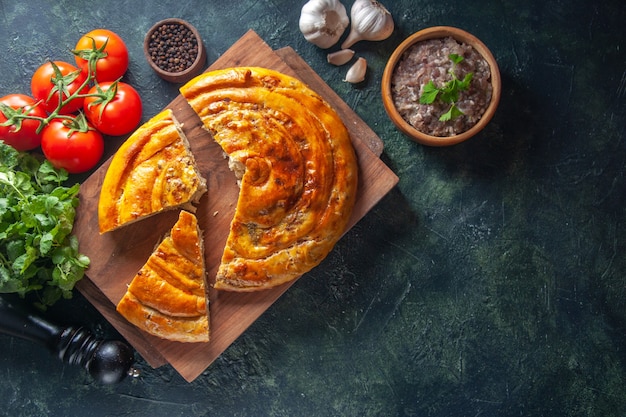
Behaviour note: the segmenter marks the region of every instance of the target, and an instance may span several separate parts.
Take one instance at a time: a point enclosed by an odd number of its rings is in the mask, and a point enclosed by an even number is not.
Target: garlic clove
[[[380,3],[375,0],[356,0],[351,9],[351,27],[348,36],[341,45],[342,50],[349,48],[357,42],[362,40],[379,41],[386,39],[393,33],[394,27],[394,22],[390,12]]]
[[[365,78],[366,73],[367,69],[367,62],[365,58],[361,57],[349,68],[346,74],[345,82],[353,83],[353,84],[362,82]]]
[[[339,66],[343,65],[349,62],[355,54],[355,51],[350,49],[344,49],[331,53],[327,54],[327,62],[334,65]]]
[[[337,43],[345,31],[349,24],[349,19],[344,5],[338,0],[310,0],[302,6],[299,22],[299,27],[305,39],[310,42],[323,49],[327,49]]]

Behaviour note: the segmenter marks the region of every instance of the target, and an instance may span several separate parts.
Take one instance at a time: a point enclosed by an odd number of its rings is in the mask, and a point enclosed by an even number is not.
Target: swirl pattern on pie
[[[100,233],[104,233],[153,215],[165,210],[183,207],[193,211],[192,203],[196,203],[206,190],[206,180],[202,177],[197,168],[187,140],[171,110],[166,109],[138,128],[121,146],[114,156],[104,178],[99,200],[98,211]]]
[[[164,339],[181,342],[205,342],[209,340],[208,303],[205,290],[205,271],[203,241],[195,215],[186,211],[181,211],[178,220],[167,237],[165,237],[130,283],[126,292],[117,306],[117,311],[131,323],[149,333]]]
[[[204,73],[182,87],[181,92],[215,140],[229,157],[230,166],[239,179],[240,193],[214,287],[222,290],[249,291],[271,288],[294,279],[318,265],[328,254],[345,231],[356,199],[358,170],[356,158],[349,134],[340,117],[324,99],[299,80],[274,70],[255,67],[238,67]]]

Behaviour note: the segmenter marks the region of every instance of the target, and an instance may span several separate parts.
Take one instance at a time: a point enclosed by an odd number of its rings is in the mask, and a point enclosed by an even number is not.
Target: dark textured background
[[[169,365],[153,371],[139,357],[137,366],[142,375],[115,386],[99,386],[81,369],[63,365],[38,345],[0,335],[0,415],[13,416],[442,416],[626,416],[626,292],[624,164],[626,157],[626,3],[621,0],[497,0],[389,0],[385,3],[395,18],[396,30],[388,41],[359,43],[353,48],[369,62],[367,82],[355,87],[341,81],[347,69],[328,66],[325,52],[304,41],[297,27],[301,2],[286,0],[230,1],[162,1],[158,3],[118,0],[103,2],[59,1],[16,2],[0,0],[0,35],[5,49],[0,60],[0,95],[29,91],[30,74],[46,59],[70,59],[68,51],[83,33],[101,26],[119,32],[130,48],[131,64],[126,78],[144,98],[144,121],[176,97],[178,86],[167,84],[151,72],[142,54],[143,35],[152,24],[166,16],[187,19],[201,31],[210,63],[250,28],[255,30],[273,49],[291,45],[380,136],[386,145],[383,160],[400,176],[399,185],[340,242],[322,265],[301,279],[197,380],[187,384]],[[498,60],[503,79],[503,97],[497,114],[483,134],[452,148],[429,148],[416,144],[397,131],[384,112],[380,96],[380,81],[385,62],[395,47],[410,33],[433,25],[452,25],[468,30],[485,42]],[[50,319],[87,325],[98,335],[115,337],[115,331],[78,293],[47,312]],[[106,153],[112,153],[120,141],[109,140]]]

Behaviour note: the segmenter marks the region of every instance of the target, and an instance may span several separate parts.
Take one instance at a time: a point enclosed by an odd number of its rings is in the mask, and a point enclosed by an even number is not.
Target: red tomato
[[[102,133],[108,135],[117,136],[124,135],[131,132],[137,127],[141,120],[142,114],[142,101],[137,91],[131,85],[121,82],[104,82],[92,87],[87,94],[104,94],[109,96],[104,100],[97,96],[87,97],[84,102],[84,112],[86,117],[93,126]]]
[[[95,167],[100,160],[104,152],[104,141],[102,135],[87,123],[85,122],[90,129],[85,132],[74,130],[67,126],[65,121],[61,119],[54,119],[42,130],[42,136],[41,147],[45,157],[57,168],[62,168],[72,174],[85,172]]]
[[[32,150],[38,147],[41,142],[41,132],[37,133],[40,123],[38,120],[26,119],[21,119],[21,125],[18,131],[16,124],[5,126],[0,126],[0,139],[9,145],[20,151]],[[34,116],[46,119],[47,115],[42,105],[36,106],[37,102],[33,98],[23,94],[10,94],[0,99],[0,102],[25,115]],[[0,111],[0,125],[8,120],[4,113]]]
[[[123,40],[115,33],[109,30],[103,29],[95,29],[84,35],[78,40],[74,51],[76,63],[86,74],[88,71],[90,55],[94,54],[92,59],[96,59],[95,77],[98,82],[113,81],[117,80],[122,77],[128,68],[129,60],[128,50]]]
[[[32,76],[31,83],[32,96],[37,100],[42,100],[45,108],[50,114],[58,107],[60,94],[56,84],[57,76],[51,62],[47,62],[39,67]],[[74,66],[66,62],[60,61],[53,61],[65,81],[65,87],[67,92],[62,95],[64,101],[71,95],[78,91],[87,79],[87,75]],[[83,102],[83,98],[76,98],[64,105],[61,109],[60,114],[72,114],[82,108]],[[88,92],[89,86],[87,85],[79,92],[82,94]]]

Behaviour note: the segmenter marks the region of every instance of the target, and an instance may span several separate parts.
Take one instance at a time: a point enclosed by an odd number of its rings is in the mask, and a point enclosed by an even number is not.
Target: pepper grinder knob
[[[95,337],[84,328],[68,327],[62,330],[59,337],[50,347],[63,362],[73,365],[78,365],[86,369],[94,379],[105,384],[111,384],[120,382],[130,373],[134,360],[133,350],[126,344],[120,341],[112,340],[102,340]]]
[[[133,349],[125,343],[120,341],[98,339],[84,328],[71,326],[63,327],[46,320],[33,312],[17,307],[0,297],[0,332],[38,343],[45,346],[51,351],[56,354],[59,359],[68,364],[81,366],[87,370],[94,379],[105,384],[113,384],[121,381],[128,375],[133,373],[134,353]]]

